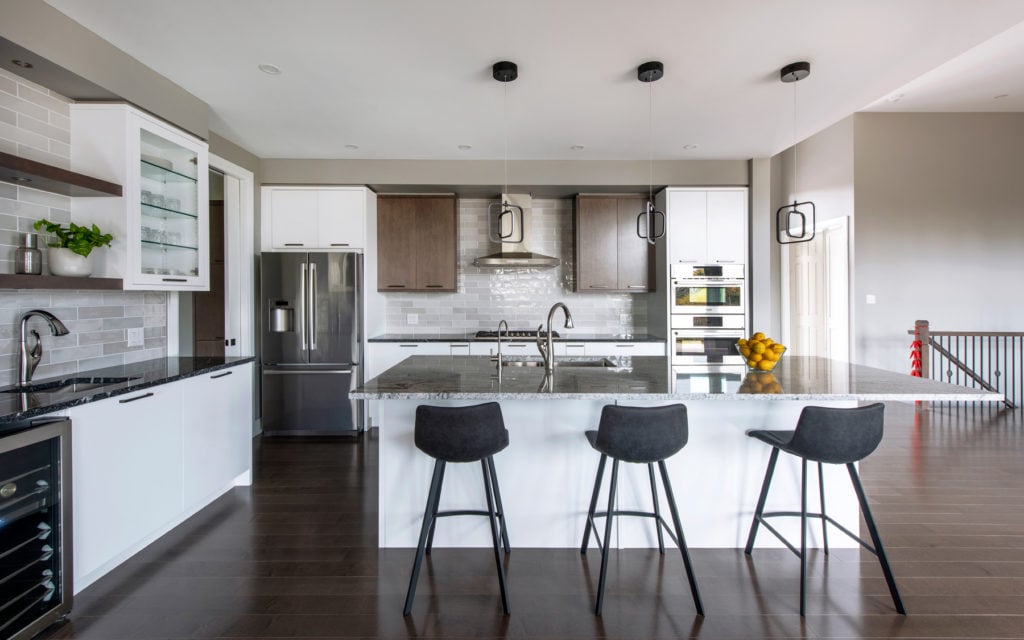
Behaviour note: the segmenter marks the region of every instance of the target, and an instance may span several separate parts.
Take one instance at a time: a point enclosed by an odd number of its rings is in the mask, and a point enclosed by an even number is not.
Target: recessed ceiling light
[[[573,145],[569,148],[574,151],[580,151],[585,149],[585,145]]]
[[[25,61],[17,59],[11,61],[14,65],[25,69],[29,69],[34,68],[34,65],[30,62]]]
[[[355,144],[347,144],[343,146],[346,149],[353,150],[357,150],[361,147]]]
[[[1009,97],[1009,94],[1000,94],[995,96],[994,97],[993,99],[999,100],[997,99],[1003,99]]]
[[[887,101],[892,103],[899,102],[905,95],[901,93],[897,93],[891,95],[886,98]]]
[[[692,144],[687,144],[682,147],[685,150],[693,150],[698,148],[699,146],[698,144],[694,144],[690,143]]]
[[[259,70],[269,75],[278,75],[282,73],[280,68],[272,64],[259,64],[258,67]]]
[[[456,147],[460,150],[463,151],[471,150],[473,146],[466,144],[461,144]]]

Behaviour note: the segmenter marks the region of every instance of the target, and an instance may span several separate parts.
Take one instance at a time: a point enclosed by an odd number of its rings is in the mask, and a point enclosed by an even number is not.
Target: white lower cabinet
[[[185,401],[183,409],[183,452],[185,472],[183,479],[184,504],[186,509],[207,503],[233,484],[233,480],[250,468],[251,448],[245,444],[251,437],[252,413],[252,366],[248,364],[186,379],[182,383]]]
[[[72,408],[68,412],[72,422],[73,520],[73,555],[76,592],[137,551],[137,544],[172,521],[183,509],[182,476],[183,471],[181,410],[182,385],[169,384]]]
[[[665,356],[665,342],[586,342],[586,356]]]
[[[252,393],[252,363],[245,364],[67,409],[72,425],[73,525],[74,592],[77,593],[227,490],[251,465]]]

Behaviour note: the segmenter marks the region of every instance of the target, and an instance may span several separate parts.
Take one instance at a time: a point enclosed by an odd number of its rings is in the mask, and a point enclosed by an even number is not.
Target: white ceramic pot
[[[93,267],[92,254],[88,257],[84,257],[66,248],[48,247],[48,261],[50,273],[57,276],[86,277],[91,275]]]

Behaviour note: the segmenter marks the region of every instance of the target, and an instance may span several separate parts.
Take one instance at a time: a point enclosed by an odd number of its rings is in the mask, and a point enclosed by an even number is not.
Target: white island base
[[[602,407],[610,402],[606,399],[500,400],[511,445],[494,457],[512,547],[572,548],[580,545],[600,454],[590,447],[583,432],[597,428]],[[715,400],[685,401],[689,419],[689,443],[667,463],[688,546],[703,548],[735,548],[744,546],[772,447],[745,435],[748,429],[793,429],[803,406],[855,407],[856,401]],[[418,405],[469,406],[480,401],[387,399],[380,402],[379,465],[379,546],[384,547],[416,547],[434,461],[413,445],[414,412]],[[480,464],[448,464],[439,509],[486,509]],[[825,465],[826,512],[853,532],[859,532],[859,514],[855,495],[845,465]],[[484,547],[492,545],[486,517],[452,517],[438,521],[434,544],[439,547]],[[783,453],[780,457],[765,510],[800,511],[800,459]],[[652,507],[650,484],[646,465],[620,463],[617,509],[650,511]],[[651,519],[617,517],[611,544],[618,548],[658,546]],[[816,464],[808,463],[808,512],[819,511]],[[776,518],[772,523],[795,544],[799,545],[799,518]],[[821,520],[808,519],[808,546],[821,546]],[[829,546],[852,547],[857,544],[832,527]],[[763,527],[757,537],[757,547],[784,546]],[[606,510],[611,464],[607,465],[598,510]],[[627,406],[661,406],[673,401],[622,401]],[[672,524],[659,477],[658,487],[664,520]]]

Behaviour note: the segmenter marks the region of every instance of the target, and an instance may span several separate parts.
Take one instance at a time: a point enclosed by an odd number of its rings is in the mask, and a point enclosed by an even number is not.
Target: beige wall
[[[53,63],[205,139],[208,134],[209,109],[206,103],[80,25],[41,0],[0,0],[0,36],[25,48]],[[35,79],[45,85],[45,79]]]
[[[267,184],[369,184],[384,190],[390,185],[405,186],[500,187],[504,179],[504,163],[500,160],[478,161],[402,160],[335,160],[263,159],[261,163],[262,182]],[[629,186],[634,190],[639,186],[647,186],[649,178],[648,161],[509,161],[508,171],[511,184],[532,187],[573,187],[577,191],[586,187]],[[749,184],[748,163],[744,160],[724,161],[656,161],[653,180],[655,185],[744,186]],[[573,190],[562,193],[535,193],[535,197],[567,194]]]
[[[908,370],[909,339],[906,333],[917,319],[930,319],[934,328],[946,330],[1023,330],[1024,308],[1020,295],[1024,273],[1024,114],[899,114],[867,113],[855,115],[856,227],[854,294],[856,323],[854,348],[860,363],[904,372]],[[865,305],[866,294],[877,295],[877,304]]]

